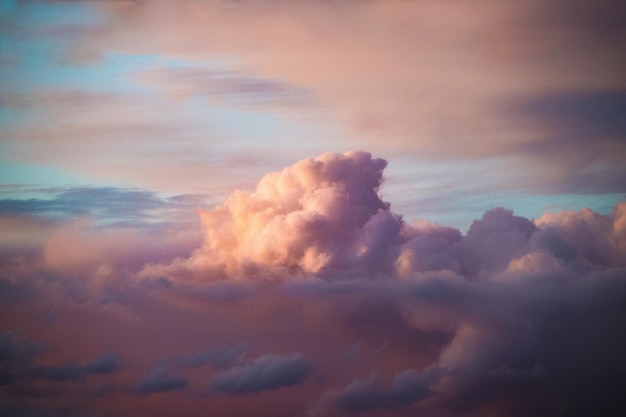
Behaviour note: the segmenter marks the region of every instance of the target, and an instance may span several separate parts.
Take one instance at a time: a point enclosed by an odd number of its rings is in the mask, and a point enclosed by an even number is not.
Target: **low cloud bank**
[[[46,414],[88,409],[96,414],[169,416],[171,401],[189,416],[204,416],[208,407],[221,415],[307,416],[412,416],[416,415],[525,417],[529,415],[622,417],[626,410],[621,388],[626,377],[626,203],[620,203],[607,216],[587,209],[546,214],[533,221],[503,208],[492,208],[470,226],[467,232],[426,222],[408,224],[378,195],[386,162],[361,151],[342,154],[324,154],[263,177],[254,191],[237,191],[223,204],[211,210],[201,210],[203,243],[188,256],[174,255],[168,248],[188,240],[175,229],[159,243],[137,237],[125,245],[116,245],[118,235],[79,225],[54,230],[40,254],[0,264],[0,312],[3,318],[0,340],[0,410],[23,410],[26,416],[35,405]],[[80,251],[64,253],[80,243]]]

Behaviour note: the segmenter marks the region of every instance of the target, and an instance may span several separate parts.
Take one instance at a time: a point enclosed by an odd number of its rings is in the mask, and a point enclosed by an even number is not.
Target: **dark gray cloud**
[[[593,54],[593,47],[605,46],[611,48],[621,48],[626,40],[626,30],[622,24],[626,16],[626,8],[621,0],[601,0],[592,2],[580,1],[554,0],[543,2],[540,11],[539,22],[545,30],[553,30],[555,34],[559,31],[567,31],[569,38],[565,38],[565,42],[569,41],[573,49],[577,47]],[[616,71],[625,64],[626,53],[618,49],[616,54],[605,64],[617,66]]]
[[[342,390],[330,398],[324,399],[333,401],[340,414],[348,412],[359,412],[368,411],[380,408],[387,409],[399,409],[425,398],[430,394],[429,386],[436,376],[438,370],[428,369],[421,373],[409,370],[396,374],[389,388],[380,387],[380,378],[376,373],[364,380],[354,380]]]
[[[103,417],[102,414],[95,415],[79,411],[57,411],[53,410],[49,407],[33,404],[27,404],[22,401],[10,400],[0,401],[0,415],[14,417]]]
[[[36,378],[59,381],[77,380],[92,374],[107,374],[113,372],[119,368],[121,364],[117,353],[113,352],[108,352],[88,362],[80,364],[74,363],[70,363],[58,366],[48,366],[38,365],[33,368],[32,372],[32,376]]]
[[[626,91],[605,90],[607,91],[564,91],[531,98],[520,104],[519,111],[531,115],[546,124],[566,130],[571,133],[578,133],[570,139],[573,143],[585,137],[590,139],[612,137],[623,143],[626,139],[626,121],[624,117],[626,110]]]
[[[172,375],[168,375],[163,367],[157,366],[140,382],[137,388],[137,392],[141,395],[145,395],[183,389],[189,384],[186,378],[182,376]]]
[[[529,98],[515,105],[513,111],[521,115],[530,123],[541,126],[543,132],[537,140],[512,150],[548,161],[561,169],[558,182],[552,185],[552,191],[571,193],[625,193],[626,170],[622,163],[626,155],[625,147],[626,141],[626,90],[608,90],[588,91],[568,90]]]
[[[602,415],[619,416],[626,407],[626,401],[620,394],[620,382],[626,375],[623,353],[626,348],[625,272],[624,268],[591,273],[567,271],[535,273],[526,272],[497,283],[474,281],[439,273],[400,283],[380,283],[370,287],[352,282],[352,296],[340,292],[333,296],[333,304],[344,304],[358,294],[370,304],[382,299],[391,302],[403,314],[360,317],[359,321],[379,320],[378,328],[388,328],[384,338],[394,344],[406,345],[404,339],[411,329],[423,331],[424,339],[412,346],[410,357],[416,362],[437,339],[436,329],[449,334],[432,352],[430,365],[390,377],[375,373],[366,379],[356,379],[344,386],[327,392],[310,408],[311,415],[332,416],[378,410],[394,410],[400,415],[439,414],[449,416],[479,416],[485,408],[498,408],[503,416],[522,416],[543,413],[548,416],[593,414],[598,409]],[[369,343],[374,339],[372,328],[363,327],[359,335]],[[319,299],[328,299],[328,292],[323,290]]]
[[[238,395],[276,389],[295,385],[303,381],[312,369],[312,365],[303,354],[297,353],[290,355],[265,355],[242,363],[224,371],[219,372],[211,378],[210,384],[214,391]]]
[[[0,385],[9,384],[16,380],[23,378],[32,373],[33,361],[34,357],[42,351],[43,347],[12,332],[5,332],[0,338]]]
[[[42,365],[37,363],[37,356],[45,350],[43,346],[35,343],[12,332],[8,332],[0,337],[0,384],[10,384],[14,381],[40,379],[54,381],[71,381],[81,379],[90,375],[101,374],[109,374],[117,370],[121,365],[118,354],[112,351],[106,352],[90,361],[79,363],[72,362],[57,366],[51,365]]]

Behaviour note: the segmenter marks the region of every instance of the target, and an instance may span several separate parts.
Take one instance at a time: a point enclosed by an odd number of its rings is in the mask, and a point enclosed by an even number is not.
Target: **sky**
[[[0,414],[10,416],[127,417],[142,416],[406,416],[479,417],[625,415],[626,403],[619,388],[626,375],[626,8],[621,1],[545,0],[0,0]]]

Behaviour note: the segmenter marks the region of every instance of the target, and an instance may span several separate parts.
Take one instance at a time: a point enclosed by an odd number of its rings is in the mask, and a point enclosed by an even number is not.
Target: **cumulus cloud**
[[[541,229],[533,239],[533,244],[538,249],[550,253],[563,260],[583,267],[626,266],[625,256],[626,242],[626,203],[622,202],[615,206],[613,213],[609,216],[600,215],[588,209],[584,209],[578,212],[570,211],[555,213],[547,213],[538,219],[537,223]]]
[[[325,154],[313,159],[305,159],[279,172],[270,173],[261,179],[254,192],[238,191],[232,194],[224,204],[212,210],[199,210],[206,239],[203,247],[181,266],[186,269],[213,271],[231,276],[252,275],[259,272],[281,274],[314,273],[324,275],[336,270],[373,274],[391,273],[394,250],[401,238],[402,221],[379,196],[378,189],[382,181],[382,172],[388,162],[364,152],[349,152],[345,154]]]
[[[421,272],[443,270],[449,270],[457,273],[461,273],[461,266],[456,255],[456,246],[461,240],[462,236],[459,230],[452,228],[439,226],[423,221],[413,227],[405,228],[410,237],[407,242],[401,246],[399,255],[395,262],[395,268],[399,276],[407,277],[412,275],[416,272]]]
[[[266,355],[242,363],[224,371],[219,372],[211,378],[210,384],[214,391],[237,395],[277,389],[298,384],[306,378],[312,369],[312,365],[302,353],[296,353],[291,355]]]
[[[481,274],[487,274],[499,271],[505,268],[511,260],[522,256],[528,252],[528,242],[531,235],[535,230],[534,224],[528,219],[513,215],[513,211],[500,208],[495,208],[485,213],[481,219],[473,222],[467,234],[460,242],[458,249],[458,254],[463,275],[473,278]]]
[[[535,222],[514,214],[512,210],[497,207],[485,212],[481,219],[474,221],[465,235],[456,229],[423,222],[412,225],[405,222],[379,194],[386,162],[365,152],[348,152],[344,154],[326,153],[314,159],[305,159],[279,172],[270,173],[260,180],[254,192],[237,190],[221,205],[211,210],[199,210],[205,239],[203,245],[189,259],[179,259],[168,266],[151,265],[144,269],[143,275],[194,275],[203,279],[229,278],[233,279],[254,278],[265,280],[274,277],[313,275],[330,280],[363,277],[374,278],[411,277],[425,272],[447,270],[473,280],[493,279],[503,271],[530,268],[584,267],[621,266],[624,258],[624,203],[619,204],[612,215],[603,215],[587,210],[545,215]]]
[[[55,394],[74,399],[106,389],[98,386],[104,374],[115,386],[132,388],[106,391],[113,398],[135,392],[123,399],[145,414],[160,416],[162,392],[204,393],[201,406],[194,395],[175,396],[194,415],[205,415],[207,403],[229,415],[249,415],[262,408],[271,416],[314,415],[415,415],[480,416],[491,413],[508,417],[599,414],[620,417],[626,408],[620,389],[625,376],[626,203],[619,203],[609,215],[586,210],[547,213],[533,221],[504,208],[492,208],[472,223],[467,232],[426,222],[408,223],[392,211],[379,192],[386,162],[361,151],[307,159],[263,178],[254,191],[237,191],[220,206],[200,211],[205,241],[190,257],[145,266],[139,275],[101,266],[101,258],[121,266],[140,249],[131,241],[128,246],[101,243],[103,258],[80,256],[30,269],[7,264],[2,271],[0,307],[7,329],[21,329],[30,336],[35,332],[61,355],[48,357],[41,346],[10,331],[0,338],[0,394],[11,399]],[[55,229],[47,242],[58,242],[58,249],[100,244],[93,229]],[[116,352],[122,352],[130,372],[116,372],[121,364]],[[78,272],[100,270],[99,280]],[[92,353],[78,356],[84,342]],[[111,409],[123,411],[114,400]],[[266,283],[277,276],[283,281]]]

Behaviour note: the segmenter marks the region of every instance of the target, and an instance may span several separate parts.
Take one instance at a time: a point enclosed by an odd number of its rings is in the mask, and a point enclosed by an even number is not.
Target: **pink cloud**
[[[235,191],[224,204],[212,210],[200,210],[200,215],[205,235],[204,245],[189,259],[180,263],[185,268],[198,271],[214,271],[232,276],[300,273],[330,273],[334,270],[375,273],[384,272],[391,267],[388,258],[395,256],[390,252],[400,239],[401,219],[389,211],[389,204],[381,200],[378,191],[386,161],[375,158],[364,152],[351,152],[344,154],[325,154],[315,159],[302,160],[280,172],[270,173],[260,180],[254,192]]]
[[[264,281],[276,278],[315,276],[333,279],[396,277],[411,278],[425,272],[447,270],[474,280],[491,279],[496,274],[508,270],[552,268],[567,264],[574,268],[620,266],[623,255],[622,202],[611,217],[586,209],[578,213],[547,214],[534,223],[503,208],[491,209],[473,223],[465,236],[455,229],[422,222],[413,226],[404,222],[378,194],[387,162],[364,152],[349,152],[344,154],[324,154],[317,158],[302,160],[281,171],[268,174],[259,181],[254,192],[237,190],[222,204],[211,210],[199,210],[205,242],[188,259],[178,259],[169,265],[150,264],[142,271],[143,276],[165,275],[192,276],[202,280],[256,278]]]

